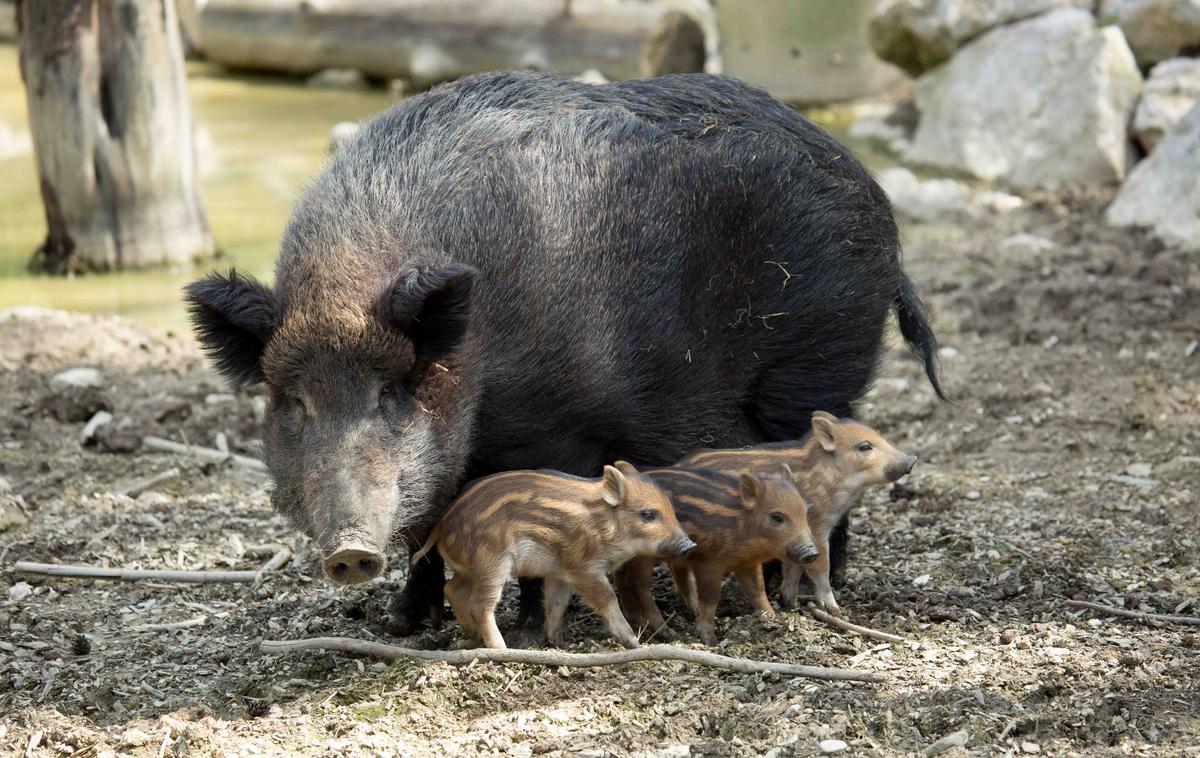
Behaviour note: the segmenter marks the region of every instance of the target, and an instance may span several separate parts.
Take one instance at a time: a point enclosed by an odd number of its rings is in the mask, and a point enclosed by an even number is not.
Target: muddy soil
[[[252,470],[185,459],[136,447],[145,433],[208,445],[222,432],[234,451],[256,456],[261,402],[253,391],[230,396],[185,335],[160,334],[126,321],[55,313],[10,313],[0,328],[0,753],[39,755],[636,755],[811,755],[823,740],[842,740],[855,755],[907,755],[961,729],[969,739],[942,754],[1200,755],[1200,626],[1142,624],[1065,606],[1072,597],[1158,613],[1200,614],[1200,262],[1139,234],[1105,228],[1102,195],[1034,197],[1012,214],[968,213],[905,227],[908,267],[935,309],[951,405],[936,401],[912,358],[896,346],[860,414],[923,460],[902,486],[870,493],[852,517],[852,563],[839,601],[851,620],[904,636],[905,644],[886,644],[833,630],[800,611],[757,618],[731,586],[718,627],[721,653],[885,672],[887,684],[838,684],[715,672],[677,663],[591,670],[378,662],[343,654],[262,655],[259,640],[346,634],[430,648],[454,642],[455,622],[402,641],[389,638],[376,624],[405,575],[400,555],[387,576],[361,589],[337,590],[322,580],[314,553],[269,509],[266,478]],[[13,575],[14,560],[151,568],[254,569],[282,545],[296,556],[260,584],[125,583]],[[572,650],[614,649],[594,614],[574,604],[569,634]],[[76,365],[100,368],[100,388],[68,389],[50,377]],[[133,499],[117,492],[173,465],[182,473]],[[102,407],[115,419],[82,444],[83,419]],[[699,645],[663,587],[685,645]],[[499,622],[511,626],[516,606],[509,594]]]

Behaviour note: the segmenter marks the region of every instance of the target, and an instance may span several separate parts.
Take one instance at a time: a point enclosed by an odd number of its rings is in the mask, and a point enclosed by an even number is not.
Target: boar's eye
[[[769,514],[771,522],[775,525],[780,525],[784,524],[787,520],[783,513],[777,511]]]
[[[864,441],[859,444],[857,448],[859,452],[864,453],[868,453],[872,451],[873,447],[870,442]]]
[[[379,404],[381,409],[400,401],[404,394],[402,385],[398,383],[386,383],[381,388],[379,392]]]
[[[654,522],[658,517],[658,513],[652,509],[643,509],[639,511],[639,515],[642,521],[646,523]]]

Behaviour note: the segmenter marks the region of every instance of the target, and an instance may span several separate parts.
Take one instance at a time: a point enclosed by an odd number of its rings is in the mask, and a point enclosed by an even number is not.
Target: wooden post
[[[48,229],[46,239],[29,264],[33,270],[57,273],[144,267],[181,262],[213,254],[214,246],[200,194],[180,34],[174,0],[17,0],[21,68]]]

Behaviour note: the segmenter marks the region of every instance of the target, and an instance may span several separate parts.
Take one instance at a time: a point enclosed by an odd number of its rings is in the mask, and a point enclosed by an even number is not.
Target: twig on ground
[[[771,673],[828,680],[883,682],[887,677],[878,673],[859,670],[816,667],[738,658],[671,645],[654,645],[623,651],[579,654],[552,650],[490,649],[486,648],[444,651],[404,648],[370,641],[339,637],[323,637],[289,641],[262,641],[260,651],[267,653],[282,653],[303,650],[330,650],[359,653],[385,659],[406,658],[445,662],[455,665],[466,665],[476,661],[530,664],[548,666],[589,667],[617,665],[648,661],[680,661],[743,673]]]
[[[1200,626],[1200,617],[1163,614],[1127,610],[1092,602],[1066,599],[1064,603],[1069,606],[1088,609],[1109,615],[1133,619],[1149,623],[1168,623]]]
[[[811,614],[817,619],[832,626],[867,637],[889,642],[901,643],[907,641],[903,637],[851,623],[830,614],[818,608],[810,603],[808,607]]]
[[[291,556],[288,548],[281,548],[269,561],[257,570],[211,571],[199,571],[113,568],[81,565],[50,564],[20,561],[13,564],[12,571],[17,573],[127,581],[152,580],[185,583],[220,583],[261,582],[263,575],[280,567]]]
[[[153,436],[147,436],[142,439],[143,445],[150,449],[182,455],[188,455],[207,462],[220,463],[227,461],[239,466],[265,472],[265,464],[259,459],[234,453],[224,452],[216,449],[181,443]]]
[[[150,488],[169,480],[179,475],[181,470],[177,467],[171,467],[159,473],[136,482],[122,489],[117,490],[115,494],[122,495],[132,498],[136,498],[141,494]]]
[[[150,624],[143,624],[132,627],[132,631],[165,631],[190,628],[201,626],[205,624],[209,618],[206,614],[185,620],[177,622]]]

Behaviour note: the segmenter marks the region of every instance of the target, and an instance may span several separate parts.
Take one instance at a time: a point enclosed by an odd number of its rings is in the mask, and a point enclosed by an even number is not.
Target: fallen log
[[[680,9],[694,16],[703,29],[716,30],[712,12],[706,3],[684,0],[649,3],[636,0],[209,0],[196,8],[196,24],[201,51],[207,59],[231,67],[305,74],[329,68],[353,68],[378,79],[405,79],[418,88],[480,71],[533,68],[573,75],[596,68],[609,79],[637,78],[642,48],[655,34],[665,13]],[[673,54],[659,50],[656,55],[674,61],[690,59],[686,53]],[[695,35],[683,35],[676,44],[696,46]],[[711,53],[716,41],[706,43]]]

